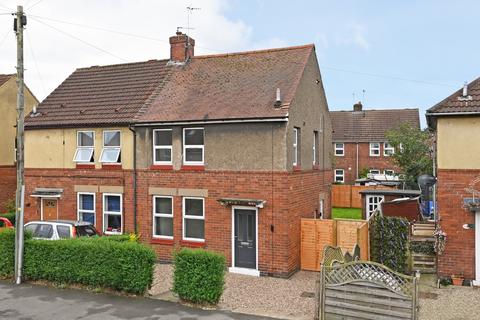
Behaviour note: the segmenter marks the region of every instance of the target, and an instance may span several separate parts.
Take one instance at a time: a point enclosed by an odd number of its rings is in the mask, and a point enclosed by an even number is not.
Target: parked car
[[[0,217],[0,231],[7,228],[13,228],[13,224],[10,221],[10,220],[4,217]]]
[[[52,221],[31,221],[24,226],[26,232],[31,232],[34,239],[56,240],[83,237],[99,236],[99,234],[93,225],[90,222],[61,220],[54,220]]]

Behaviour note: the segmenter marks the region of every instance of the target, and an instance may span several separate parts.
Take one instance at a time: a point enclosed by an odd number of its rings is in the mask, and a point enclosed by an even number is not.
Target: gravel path
[[[219,305],[220,309],[243,313],[287,319],[313,319],[315,305],[313,296],[315,288],[315,281],[318,274],[313,272],[299,271],[289,279],[284,279],[268,277],[255,277],[229,273],[226,273],[226,279],[225,290]],[[170,289],[172,286],[172,266],[160,264],[156,266],[154,283],[149,293],[153,296],[162,298],[171,296]]]

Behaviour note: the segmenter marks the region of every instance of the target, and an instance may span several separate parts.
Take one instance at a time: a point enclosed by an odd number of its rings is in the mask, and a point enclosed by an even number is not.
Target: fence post
[[[419,276],[418,278],[416,273],[415,275],[412,282],[413,288],[412,307],[412,318],[413,320],[417,320],[418,318],[418,284]]]
[[[316,311],[315,320],[324,320],[325,294],[325,284],[324,271],[324,267],[322,263],[320,270],[320,278],[318,294],[317,305]]]

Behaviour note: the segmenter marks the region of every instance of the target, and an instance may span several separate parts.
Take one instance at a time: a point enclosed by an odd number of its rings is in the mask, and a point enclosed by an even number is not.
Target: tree
[[[433,169],[432,150],[432,139],[428,131],[415,128],[404,122],[398,129],[388,131],[386,136],[390,144],[394,147],[396,151],[392,157],[395,164],[400,168],[405,180],[405,184],[407,188],[418,189],[417,177],[423,174],[432,174]]]

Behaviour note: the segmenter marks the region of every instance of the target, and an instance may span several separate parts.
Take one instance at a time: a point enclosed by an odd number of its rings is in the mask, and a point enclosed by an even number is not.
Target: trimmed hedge
[[[156,257],[154,251],[150,248],[135,242],[110,240],[103,238],[81,238],[56,241],[37,240],[31,239],[25,241],[25,252],[23,273],[26,279],[35,280],[46,280],[58,283],[79,284],[95,287],[104,287],[138,294],[143,293],[151,286],[153,279],[153,274]],[[9,231],[0,232],[0,273],[7,276],[13,274],[14,231]]]
[[[174,275],[173,292],[177,293],[181,299],[195,303],[210,303],[215,304],[219,301],[224,289],[224,279],[226,263],[225,257],[219,254],[201,249],[191,250],[193,249],[181,249],[174,254]]]
[[[3,213],[5,214],[0,214],[0,218],[1,217],[7,218],[10,222],[12,222],[13,225],[15,225],[16,219],[15,213]]]
[[[371,260],[383,264],[392,269],[398,272],[405,273],[407,265],[408,235],[409,221],[403,218],[393,217],[384,217],[376,214],[371,220],[370,225],[370,246]]]

